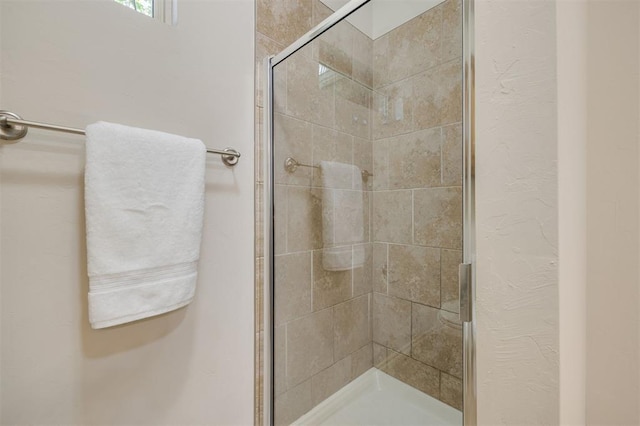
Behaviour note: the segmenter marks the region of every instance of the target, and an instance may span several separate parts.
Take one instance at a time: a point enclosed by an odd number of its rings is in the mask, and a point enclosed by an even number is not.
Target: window
[[[145,15],[161,20],[161,21],[175,25],[177,20],[177,0],[114,0],[117,2]]]

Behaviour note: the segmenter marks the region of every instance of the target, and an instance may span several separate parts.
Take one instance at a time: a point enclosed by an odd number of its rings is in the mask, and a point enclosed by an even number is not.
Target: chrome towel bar
[[[73,134],[85,135],[85,131],[81,129],[44,123],[26,120],[24,120],[16,114],[8,111],[0,110],[0,140],[17,141],[25,137],[30,127]],[[223,162],[229,166],[233,166],[238,163],[241,154],[233,148],[226,148],[224,149],[207,149],[207,153],[217,154],[221,155]]]
[[[291,157],[287,157],[284,164],[284,168],[288,173],[292,173],[296,171],[298,167],[304,167],[315,168],[320,169],[320,166],[314,165],[310,165],[298,162],[298,161]],[[366,170],[361,170],[362,180],[367,180],[371,176],[373,176],[373,174]]]

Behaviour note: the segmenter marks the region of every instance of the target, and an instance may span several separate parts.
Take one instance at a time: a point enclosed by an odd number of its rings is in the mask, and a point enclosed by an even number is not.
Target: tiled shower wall
[[[318,169],[302,167],[292,173],[285,172],[283,165],[285,158],[290,156],[305,164],[318,164],[323,160],[354,164],[364,170],[372,170],[371,122],[372,82],[372,41],[346,22],[338,25],[275,69],[276,111],[273,130],[278,141],[275,152],[276,254],[276,360],[276,424],[288,424],[372,366],[371,317],[372,254],[369,229],[371,177],[363,182],[365,264],[352,270],[337,272],[325,271],[322,266],[322,182]],[[258,2],[257,63],[257,116],[260,121],[262,113],[261,78],[263,57],[278,51],[328,16],[332,12],[317,0],[310,2]],[[261,300],[263,277],[259,275],[256,279],[257,342],[256,369],[259,373],[256,382],[256,424],[262,424],[262,350],[263,332]],[[257,271],[263,270],[262,224],[258,222],[256,264]],[[256,193],[261,194],[264,179],[261,164],[257,164]],[[257,162],[262,160],[260,133],[256,136]],[[262,199],[256,199],[257,217],[262,218]]]
[[[278,423],[289,423],[371,366],[373,353],[378,368],[452,405],[460,407],[460,332],[452,318],[457,308],[457,266],[461,257],[461,172],[460,3],[450,0],[373,42],[345,22],[277,68],[276,88],[278,92],[275,131],[281,145],[276,153],[276,176],[277,222],[276,273],[281,286],[277,302],[276,352],[286,355],[277,359],[276,395]],[[317,170],[301,168],[289,175],[281,166],[287,155],[310,165],[324,159],[352,163],[375,174],[365,182],[365,224],[369,223],[366,242],[367,264],[353,271],[327,272],[317,267],[321,258],[321,190]],[[262,424],[263,331],[262,316],[262,189],[262,59],[281,50],[331,13],[319,0],[258,0],[256,43],[256,237],[256,424]],[[325,87],[318,85],[318,63],[329,66]]]
[[[372,227],[373,253],[373,333],[375,365],[389,374],[457,408],[461,409],[462,337],[458,314],[457,268],[462,259],[462,121],[461,15],[460,0],[448,0],[374,41],[373,80],[374,91],[372,135],[374,165]]]

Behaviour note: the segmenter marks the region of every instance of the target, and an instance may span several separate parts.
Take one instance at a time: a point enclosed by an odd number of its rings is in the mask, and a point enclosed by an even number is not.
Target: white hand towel
[[[110,123],[98,122],[87,127],[85,186],[85,195],[89,288],[89,319],[93,328],[104,328],[160,314],[177,309],[190,303],[195,291],[204,209],[204,182],[206,149],[201,141],[149,130],[138,129]]]
[[[323,197],[323,266],[326,271],[339,271],[350,270],[362,266],[365,260],[364,241],[363,198],[361,171],[357,166],[327,161],[322,161],[320,165],[322,175]]]

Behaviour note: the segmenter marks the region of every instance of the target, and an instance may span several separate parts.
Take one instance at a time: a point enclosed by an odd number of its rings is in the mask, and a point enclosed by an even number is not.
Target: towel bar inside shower
[[[73,134],[85,135],[85,131],[81,129],[44,123],[26,120],[24,120],[16,114],[5,110],[0,110],[0,139],[10,141],[18,141],[26,136],[30,127]],[[206,153],[209,153],[221,155],[222,161],[229,166],[233,166],[237,164],[241,155],[237,150],[231,148],[217,149],[208,148]]]
[[[284,167],[288,173],[292,173],[296,171],[298,167],[307,167],[320,169],[320,166],[314,165],[310,165],[298,162],[297,160],[291,157],[287,157],[285,160]],[[362,180],[366,180],[370,177],[374,175],[366,170],[361,170]]]

